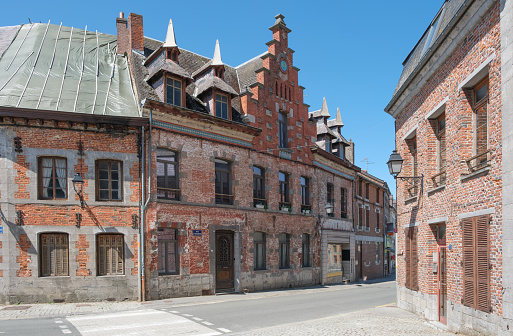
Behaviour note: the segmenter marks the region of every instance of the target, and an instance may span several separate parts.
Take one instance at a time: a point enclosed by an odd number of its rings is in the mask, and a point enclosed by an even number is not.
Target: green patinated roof
[[[132,87],[126,58],[116,54],[117,41],[116,36],[56,25],[35,23],[19,26],[17,33],[13,35],[10,44],[3,52],[0,59],[0,106],[5,106],[45,110],[52,110],[102,115],[137,117],[139,113]]]

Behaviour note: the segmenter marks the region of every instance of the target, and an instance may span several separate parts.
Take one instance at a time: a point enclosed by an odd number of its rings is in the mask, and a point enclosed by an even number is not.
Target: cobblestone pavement
[[[355,336],[368,335],[391,336],[409,335],[430,336],[455,335],[455,334],[441,330],[415,315],[394,306],[383,306],[343,315],[291,324],[276,327],[264,328],[247,332],[235,333],[232,335],[257,336],[281,336],[285,335],[304,336],[316,336],[341,335]]]

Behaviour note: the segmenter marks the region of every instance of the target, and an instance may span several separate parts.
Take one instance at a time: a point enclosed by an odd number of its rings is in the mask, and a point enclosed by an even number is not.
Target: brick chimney
[[[116,18],[117,34],[117,53],[120,55],[124,55],[129,49],[129,35],[127,23],[127,19],[124,18],[124,13],[120,11],[120,14],[118,18]]]
[[[143,19],[142,15],[135,14],[131,12],[128,17],[129,33],[129,40],[130,50],[136,50],[144,53],[143,23]]]

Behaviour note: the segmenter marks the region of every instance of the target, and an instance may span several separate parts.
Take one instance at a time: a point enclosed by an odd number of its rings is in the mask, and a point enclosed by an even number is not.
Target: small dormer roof
[[[212,64],[213,66],[218,65],[223,65],[222,59],[221,58],[221,54],[219,44],[219,40],[217,39],[213,58],[212,60]]]
[[[173,24],[172,19],[170,19],[169,22],[167,33],[165,41],[163,45],[164,48],[170,47],[177,47],[176,41]]]

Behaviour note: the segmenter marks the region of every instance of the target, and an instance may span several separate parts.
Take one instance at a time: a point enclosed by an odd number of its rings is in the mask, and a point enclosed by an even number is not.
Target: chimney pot
[[[124,13],[122,12],[119,13],[119,18],[124,18]]]

